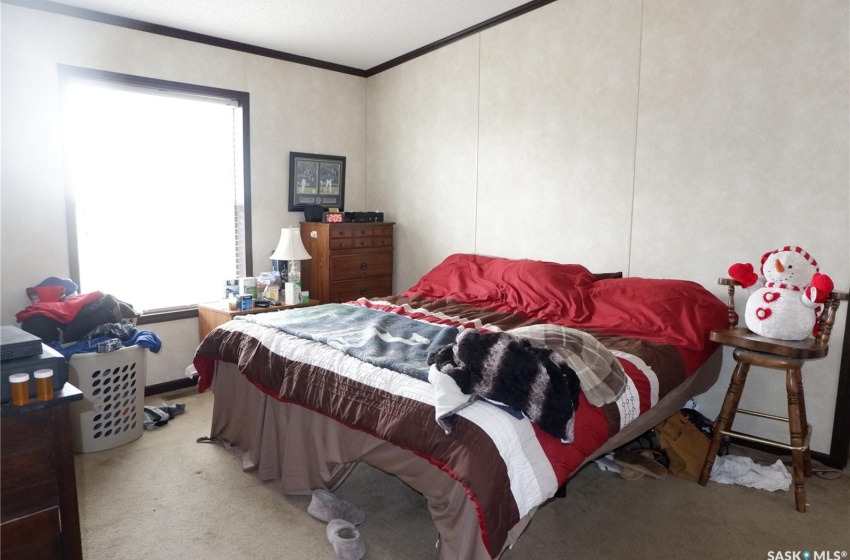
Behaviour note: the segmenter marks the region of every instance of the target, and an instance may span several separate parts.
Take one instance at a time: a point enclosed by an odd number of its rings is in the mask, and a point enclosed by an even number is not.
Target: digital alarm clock
[[[343,223],[343,213],[339,212],[325,212],[323,215],[323,221],[326,223]]]

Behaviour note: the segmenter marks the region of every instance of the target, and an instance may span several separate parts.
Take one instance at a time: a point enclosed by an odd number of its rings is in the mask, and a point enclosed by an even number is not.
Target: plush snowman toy
[[[748,328],[755,333],[766,337],[785,340],[802,340],[812,335],[821,307],[834,286],[830,278],[819,273],[817,262],[809,253],[799,247],[787,246],[764,254],[760,262],[763,278],[756,274],[751,264],[735,263],[729,269],[729,275],[750,291],[745,313],[745,322]]]

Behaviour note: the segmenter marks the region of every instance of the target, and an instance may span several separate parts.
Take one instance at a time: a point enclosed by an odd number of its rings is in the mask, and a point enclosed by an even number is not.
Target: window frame
[[[249,93],[182,82],[172,81],[68,65],[58,64],[59,90],[64,92],[70,79],[78,78],[115,84],[142,87],[198,95],[236,100],[242,110],[243,181],[245,262],[246,277],[253,276],[250,151],[250,106]],[[67,168],[65,165],[66,219],[68,234],[69,272],[72,280],[79,284],[80,275],[76,215],[76,201]],[[184,309],[143,314],[138,320],[138,324],[149,324],[198,317],[197,306]],[[65,156],[63,147],[63,161]]]

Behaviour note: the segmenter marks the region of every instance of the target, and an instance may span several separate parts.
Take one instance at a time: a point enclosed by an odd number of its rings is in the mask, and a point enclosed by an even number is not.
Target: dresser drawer
[[[57,559],[72,557],[71,553],[63,554],[61,535],[61,528],[60,511],[58,507],[53,507],[0,525],[0,555],[5,560]]]
[[[341,225],[336,225],[329,230],[329,235],[331,240],[343,238],[362,237],[369,237],[373,236],[373,232],[376,228],[367,224],[345,224]]]
[[[59,500],[54,455],[51,449],[41,448],[9,458],[4,457],[2,468],[2,512],[0,512],[0,522],[5,522],[20,515],[34,512],[58,505]]]
[[[3,418],[2,440],[3,452],[0,461],[0,521],[5,522],[12,518],[56,506],[59,499],[56,479],[57,475],[50,411],[40,411],[27,416],[7,417]]]
[[[355,236],[353,237],[344,237],[331,239],[329,243],[331,250],[353,249],[360,248],[388,248],[393,246],[393,236]]]
[[[392,252],[385,251],[367,252],[348,255],[330,256],[330,277],[333,283],[348,280],[379,276],[392,276],[393,262]]]
[[[391,295],[392,289],[392,276],[381,276],[341,282],[332,282],[330,289],[330,302],[342,302],[354,300],[363,297],[368,298]]]
[[[393,246],[393,236],[377,236],[376,232],[376,236],[372,238],[372,246],[377,248],[380,247],[388,248]]]
[[[369,248],[373,247],[375,238],[371,237],[361,237],[355,236],[353,237],[344,237],[332,239],[330,241],[330,246],[331,250],[349,249],[358,248]]]
[[[375,236],[386,236],[391,238],[393,234],[393,225],[377,225],[372,227],[372,234]]]

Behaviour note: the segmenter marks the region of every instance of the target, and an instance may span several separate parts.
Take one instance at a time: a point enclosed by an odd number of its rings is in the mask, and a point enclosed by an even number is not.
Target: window
[[[130,303],[138,311],[149,313],[192,309],[196,303],[223,298],[225,279],[251,275],[250,226],[250,179],[248,169],[248,93],[237,92],[62,66],[67,180],[69,195],[69,237],[72,275],[83,293],[98,290]]]

